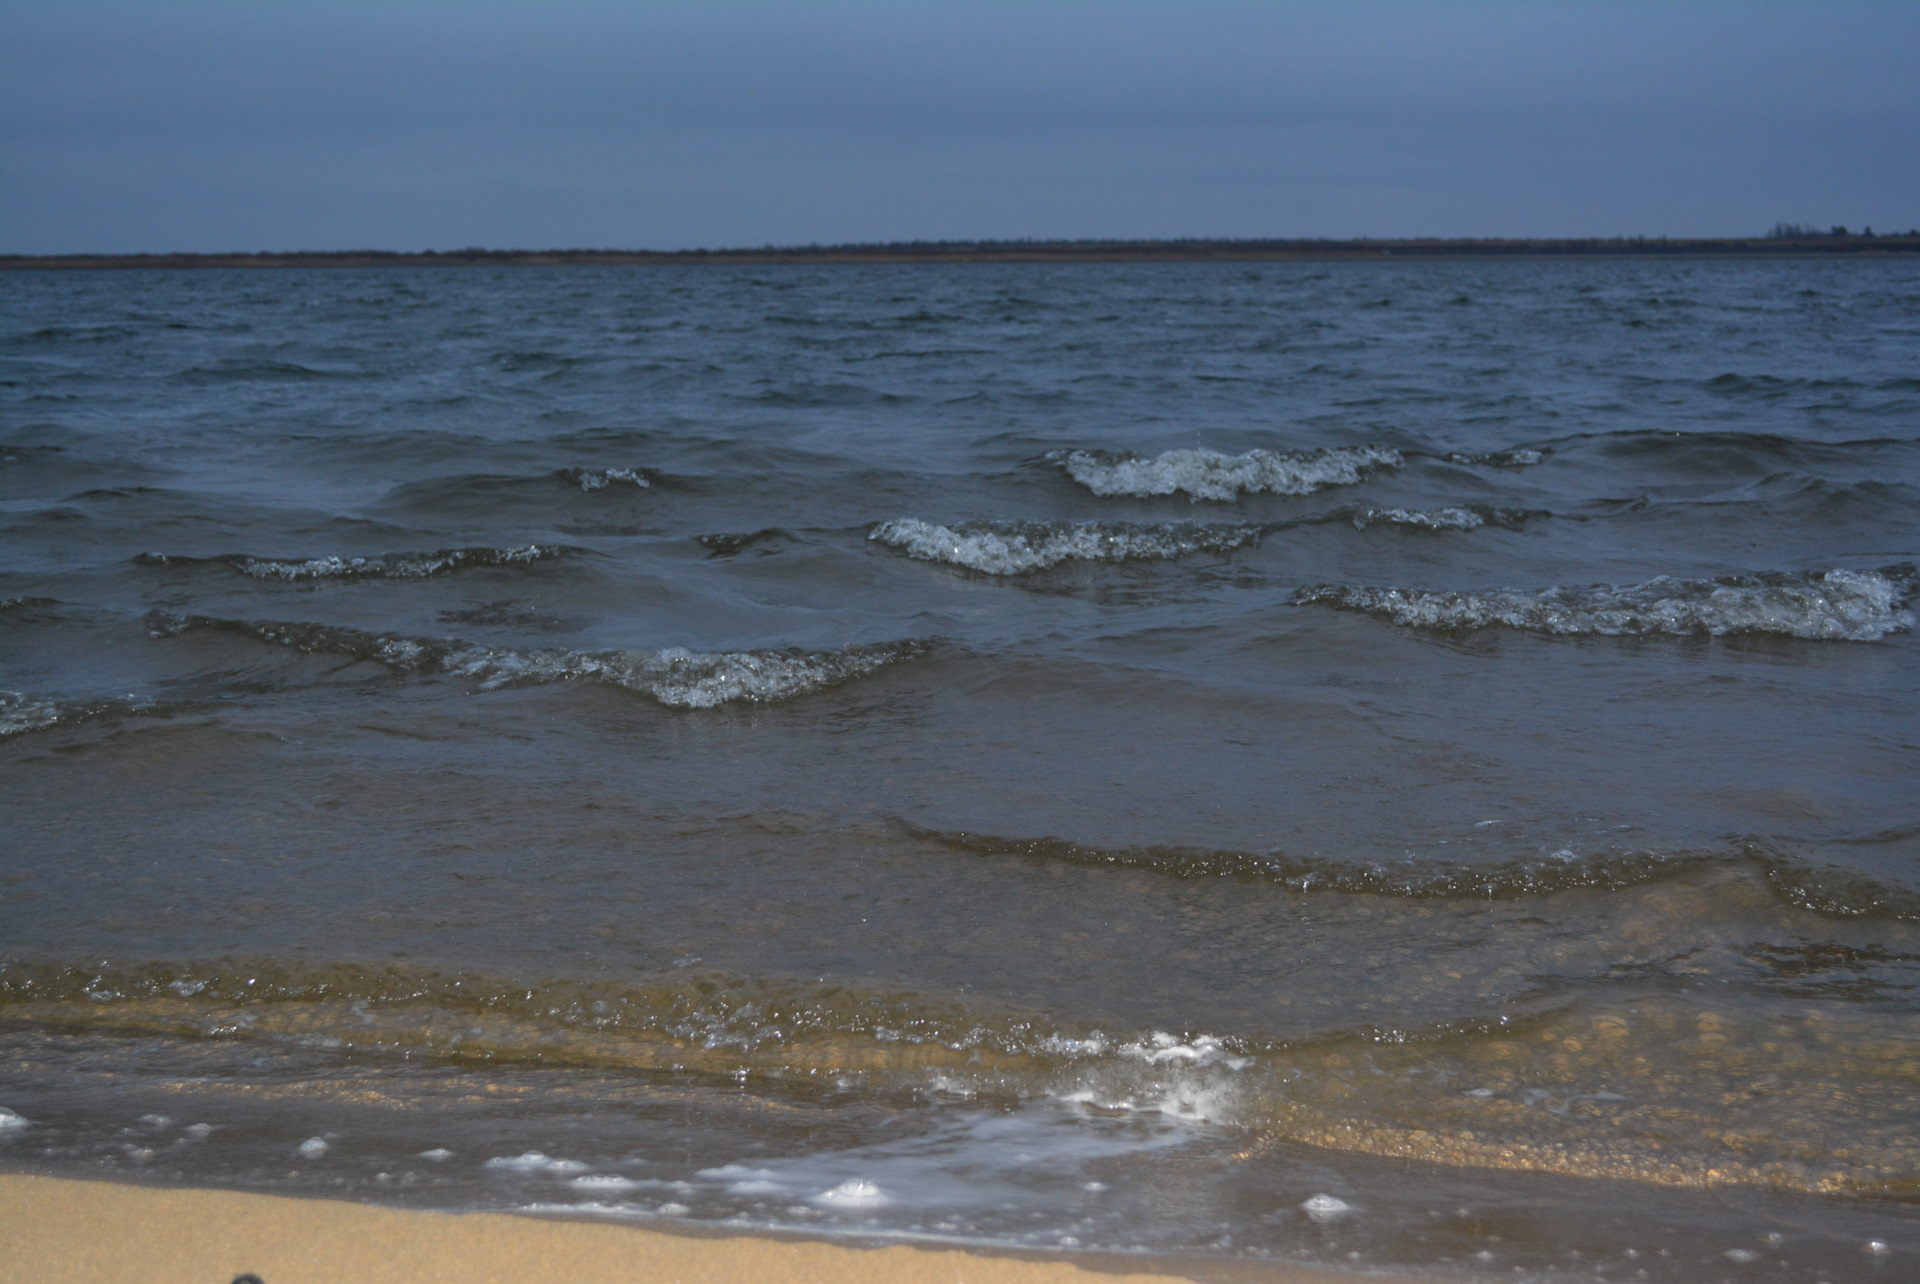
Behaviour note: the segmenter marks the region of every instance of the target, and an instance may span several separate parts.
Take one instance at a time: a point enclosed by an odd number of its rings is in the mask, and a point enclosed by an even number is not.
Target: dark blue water
[[[1619,1278],[1887,1279],[1920,1260],[1920,662],[1913,631],[1920,525],[1920,267],[1905,263],[1470,263],[19,273],[0,280],[0,1098],[0,1162],[21,1170],[315,1192],[434,1207],[505,1207],[1034,1247]]]

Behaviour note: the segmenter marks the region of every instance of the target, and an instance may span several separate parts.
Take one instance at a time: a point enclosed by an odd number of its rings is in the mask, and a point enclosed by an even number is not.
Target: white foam
[[[635,1218],[656,1216],[655,1211],[630,1203],[623,1202],[613,1203],[590,1199],[579,1202],[565,1203],[538,1201],[520,1206],[519,1211],[536,1216],[554,1215]]]
[[[697,1176],[726,1182],[727,1193],[737,1195],[763,1195],[784,1193],[788,1188],[776,1179],[778,1175],[772,1169],[756,1168],[736,1163],[730,1163],[722,1166],[700,1170]]]
[[[775,1181],[760,1179],[753,1179],[729,1184],[726,1188],[728,1194],[748,1196],[779,1194],[785,1192],[786,1187]]]
[[[199,629],[220,630],[309,653],[344,654],[407,672],[440,672],[477,679],[483,691],[523,683],[580,681],[619,686],[676,706],[705,708],[736,700],[767,701],[790,698],[860,676],[928,650],[928,643],[913,640],[850,646],[835,651],[765,650],[702,653],[675,648],[654,652],[577,652],[558,649],[525,651],[303,623],[239,621],[199,616],[176,617],[157,613],[148,618],[151,637],[168,637]]]
[[[305,1158],[317,1158],[323,1156],[330,1148],[329,1143],[323,1138],[317,1136],[308,1139],[300,1144],[296,1149],[298,1154]]]
[[[454,1153],[450,1150],[443,1147],[437,1147],[419,1153],[417,1157],[436,1163],[440,1163],[452,1158]]]
[[[750,1167],[739,1163],[729,1163],[724,1165],[698,1170],[695,1175],[704,1178],[727,1181],[736,1181],[744,1179],[765,1179],[776,1176],[771,1169]]]
[[[1171,450],[1150,459],[1108,456],[1077,450],[1055,456],[1073,479],[1100,496],[1158,496],[1184,492],[1194,499],[1233,500],[1243,493],[1309,494],[1328,486],[1355,484],[1375,469],[1398,466],[1403,460],[1399,452],[1387,447],[1363,446],[1302,452],[1250,451],[1237,457],[1206,449]]]
[[[1432,510],[1370,509],[1356,512],[1352,520],[1356,528],[1364,530],[1371,525],[1382,524],[1405,526],[1438,531],[1442,530],[1469,531],[1477,529],[1486,524],[1486,519],[1479,513],[1469,508],[1450,507]]]
[[[1695,582],[1661,577],[1640,585],[1557,587],[1537,591],[1431,592],[1404,589],[1325,586],[1301,590],[1292,597],[1295,604],[1325,604],[1383,616],[1402,626],[1450,629],[1504,626],[1552,634],[1600,634],[1605,635],[1770,633],[1809,639],[1869,641],[1913,627],[1913,616],[1904,609],[1903,586],[1880,572],[1835,570],[1819,574],[1734,578]]]
[[[1200,1035],[1187,1042],[1165,1032],[1155,1032],[1145,1039],[1119,1047],[1119,1052],[1154,1065],[1177,1063],[1193,1065],[1222,1065],[1238,1070],[1252,1063],[1250,1059],[1234,1055],[1214,1036]]]
[[[582,1161],[552,1158],[539,1151],[529,1151],[517,1156],[489,1158],[482,1166],[489,1169],[527,1173],[544,1173],[557,1175],[584,1172],[589,1166]]]
[[[1324,1194],[1317,1194],[1302,1202],[1301,1207],[1313,1221],[1324,1224],[1342,1219],[1356,1211],[1354,1206],[1336,1197]]]
[[[1067,1057],[1100,1057],[1109,1051],[1111,1043],[1104,1034],[1096,1031],[1083,1037],[1072,1037],[1051,1033],[1037,1044],[1045,1052]]]
[[[601,1191],[626,1191],[639,1188],[642,1183],[633,1179],[614,1174],[594,1174],[572,1178],[568,1184],[575,1189]]]
[[[121,697],[76,701],[62,701],[30,697],[16,692],[0,691],[0,738],[36,731],[59,725],[80,723],[95,718],[122,716],[150,716],[160,713],[160,707],[150,700],[143,700],[131,694]]]
[[[1137,559],[1170,559],[1201,551],[1228,551],[1259,540],[1261,532],[1255,527],[1208,527],[1186,524],[1139,526],[1061,523],[979,523],[953,528],[908,517],[880,523],[868,538],[900,549],[914,558],[948,563],[993,575],[1018,575],[1046,569],[1068,560],[1116,562]]]
[[[376,556],[345,556],[333,555],[295,561],[242,558],[234,564],[252,578],[290,581],[365,578],[425,578],[470,566],[497,566],[526,564],[560,555],[563,550],[533,545],[517,548],[491,549],[456,549],[427,553],[401,553]]]
[[[813,1202],[841,1208],[865,1208],[880,1207],[892,1201],[875,1182],[858,1178],[850,1178],[814,1197]]]
[[[834,652],[764,651],[700,653],[677,648],[654,652],[583,653],[563,651],[521,652],[474,647],[446,656],[444,670],[459,676],[478,678],[483,690],[524,682],[583,681],[603,683],[646,694],[668,705],[704,709],[732,701],[762,702],[789,698],[870,673],[914,651],[914,647],[900,644],[878,647],[854,647]]]
[[[562,475],[579,486],[583,491],[590,492],[598,491],[616,483],[621,483],[643,488],[650,488],[650,481],[636,469],[595,469],[573,468],[562,471]]]
[[[1447,456],[1450,462],[1473,465],[1481,464],[1499,467],[1524,467],[1539,464],[1545,457],[1543,451],[1527,448],[1478,454],[1455,452]]]
[[[17,692],[0,691],[0,737],[42,729],[58,722],[62,716],[59,708],[53,701],[34,699]]]
[[[1111,1045],[1099,1038],[1064,1041],[1049,1049],[1078,1059],[1051,1095],[1059,1102],[1102,1110],[1156,1115],[1191,1123],[1232,1123],[1240,1118],[1247,1088],[1238,1072],[1253,1064],[1252,1059],[1236,1054],[1216,1037],[1202,1034],[1187,1040],[1161,1030],[1127,1044]]]
[[[29,1127],[31,1122],[10,1108],[0,1107],[0,1134]]]

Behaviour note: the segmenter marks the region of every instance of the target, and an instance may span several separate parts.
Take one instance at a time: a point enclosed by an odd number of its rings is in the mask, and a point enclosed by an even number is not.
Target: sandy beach
[[[771,1281],[915,1284],[1152,1284],[1200,1278],[1306,1284],[1349,1278],[1310,1269],[1224,1262],[1189,1274],[1132,1273],[1081,1264],[898,1246],[872,1248],[747,1236],[691,1236],[616,1225],[496,1214],[454,1214],[387,1209],[340,1201],[0,1175],[0,1281],[40,1284],[221,1284],[249,1272],[266,1284],[483,1284],[549,1280],[619,1284],[629,1281],[719,1284]]]

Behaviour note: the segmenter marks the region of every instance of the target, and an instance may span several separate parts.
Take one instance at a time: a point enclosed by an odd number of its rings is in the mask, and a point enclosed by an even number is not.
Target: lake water
[[[1184,1256],[1195,1271],[1263,1258],[1512,1278],[1889,1280],[1920,1268],[1920,663],[1913,627],[1920,532],[1920,263],[1483,262],[13,273],[0,281],[0,1098],[0,1164],[22,1171],[863,1237]]]

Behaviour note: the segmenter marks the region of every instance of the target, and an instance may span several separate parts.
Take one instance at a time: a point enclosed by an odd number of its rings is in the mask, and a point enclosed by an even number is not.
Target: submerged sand
[[[808,1284],[1174,1284],[1190,1274],[1127,1273],[1076,1264],[904,1246],[870,1247],[747,1236],[697,1237],[610,1224],[487,1213],[458,1214],[387,1209],[340,1201],[0,1175],[0,1280],[8,1284],[224,1284],[247,1272],[270,1284],[512,1284],[541,1280],[586,1284],[740,1284],[785,1281]],[[1307,1268],[1224,1263],[1206,1276],[1283,1284],[1326,1284],[1344,1277]]]

